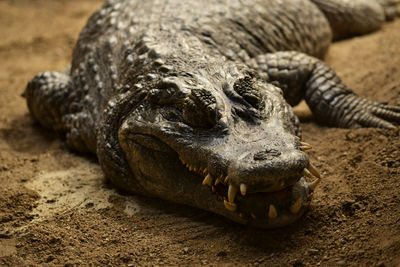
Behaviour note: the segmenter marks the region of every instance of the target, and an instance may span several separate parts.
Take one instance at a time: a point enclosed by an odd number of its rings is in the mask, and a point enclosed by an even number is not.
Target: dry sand
[[[39,127],[29,116],[24,99],[20,97],[28,80],[40,71],[61,69],[69,63],[74,42],[90,14],[102,4],[100,0],[0,0],[0,203],[0,265],[70,265],[74,264],[115,265],[154,265],[158,264],[179,265],[239,265],[314,266],[350,266],[398,266],[400,262],[400,146],[399,131],[375,129],[346,130],[319,126],[312,122],[303,123],[304,139],[315,146],[309,156],[325,177],[315,195],[310,211],[298,222],[285,228],[267,231],[246,228],[204,211],[155,199],[122,195],[106,183],[95,159],[68,151],[62,138]],[[385,25],[380,32],[334,44],[326,60],[352,89],[369,99],[400,105],[400,19]]]

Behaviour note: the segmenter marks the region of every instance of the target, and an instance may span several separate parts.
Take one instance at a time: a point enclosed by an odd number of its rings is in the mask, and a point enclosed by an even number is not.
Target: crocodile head
[[[266,228],[278,227],[286,225],[298,219],[307,208],[318,179],[313,183],[306,182],[306,176],[311,173],[318,174],[309,162],[308,156],[302,151],[308,147],[298,139],[293,110],[284,99],[281,89],[265,82],[251,71],[226,67],[222,74],[220,69],[217,74],[209,70],[199,70],[165,78],[149,91],[146,98],[123,122],[119,131],[119,139],[135,178],[150,195],[202,208],[222,215],[240,223]]]

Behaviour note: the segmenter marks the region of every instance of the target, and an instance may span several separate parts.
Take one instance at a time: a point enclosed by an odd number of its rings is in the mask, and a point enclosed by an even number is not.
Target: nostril
[[[294,148],[290,148],[284,147],[282,150],[277,147],[265,147],[256,153],[244,153],[245,156],[239,156],[239,160],[232,160],[228,167],[227,174],[229,178],[229,183],[234,185],[239,188],[244,183],[247,187],[246,192],[250,193],[259,192],[270,192],[282,190],[284,188],[295,184],[301,177],[304,169],[309,165],[309,160],[306,154]]]
[[[280,151],[275,149],[268,148],[263,151],[257,152],[253,157],[255,161],[271,160],[272,159],[280,156],[281,154],[281,152]]]

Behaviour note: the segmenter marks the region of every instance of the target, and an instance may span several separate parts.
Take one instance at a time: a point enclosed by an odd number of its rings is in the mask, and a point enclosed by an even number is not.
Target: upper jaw
[[[309,160],[306,154],[301,151],[292,148],[287,150],[283,150],[261,159],[257,157],[258,152],[248,154],[247,159],[235,160],[229,166],[228,171],[229,183],[239,188],[242,184],[245,184],[247,188],[247,192],[275,192],[296,183],[302,175],[304,168],[308,167],[309,163]],[[271,151],[268,147],[265,151]]]

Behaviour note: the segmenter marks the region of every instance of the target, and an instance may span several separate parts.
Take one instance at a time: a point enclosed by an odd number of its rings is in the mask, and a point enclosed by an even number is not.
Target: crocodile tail
[[[311,0],[326,16],[330,24],[333,34],[335,40],[368,33],[378,30],[381,27],[385,20],[385,13],[383,8],[377,1],[363,0]]]

